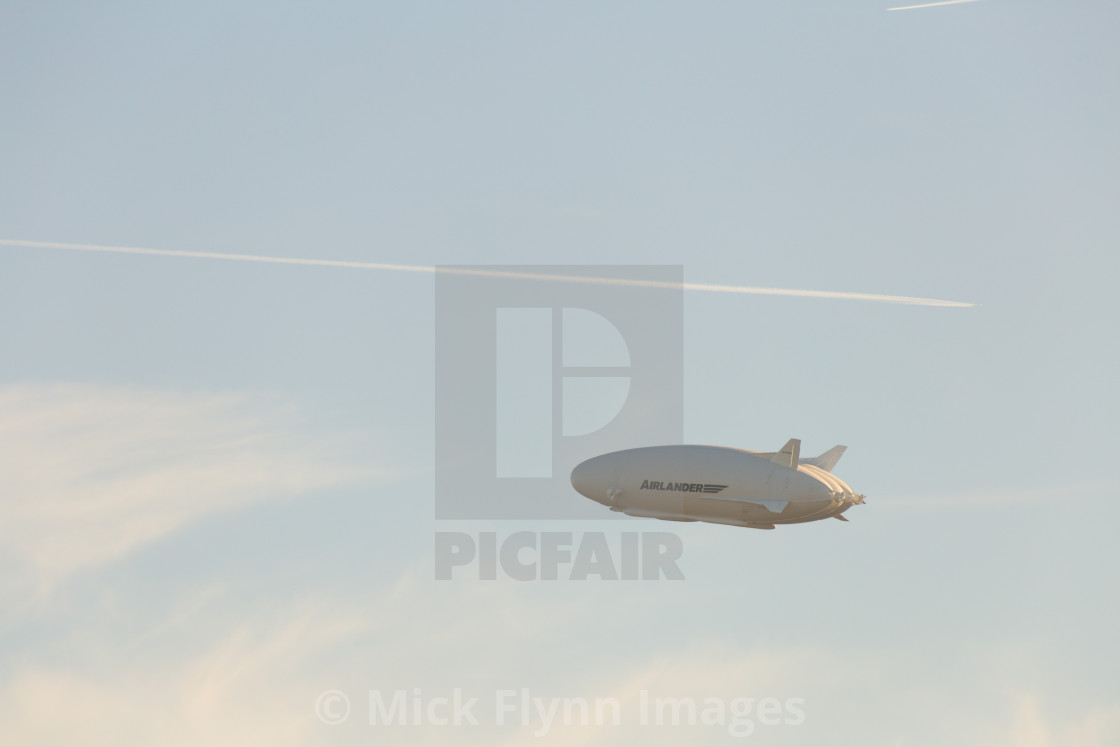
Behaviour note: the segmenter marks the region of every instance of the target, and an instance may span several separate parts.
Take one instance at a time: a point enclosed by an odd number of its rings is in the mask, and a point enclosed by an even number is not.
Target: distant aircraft
[[[629,449],[591,458],[577,465],[570,476],[574,489],[584,496],[626,515],[676,521],[699,521],[762,529],[774,529],[777,524],[803,523],[833,517],[847,522],[842,514],[853,505],[864,504],[864,496],[853,492],[848,485],[830,473],[847,448],[841,444],[812,459],[799,459],[800,439],[791,439],[777,452],[768,453],[719,446],[671,445]]]

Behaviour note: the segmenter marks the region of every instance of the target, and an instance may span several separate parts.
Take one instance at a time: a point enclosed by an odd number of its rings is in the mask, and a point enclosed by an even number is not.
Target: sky
[[[837,3],[193,3],[189,5],[0,2],[0,736],[4,744],[583,744],[1104,745],[1120,743],[1115,527],[1120,496],[1112,477],[1120,356],[1115,345],[1120,115],[1115,3],[987,0],[887,13],[897,2]],[[835,473],[868,499],[849,518],[763,530],[636,519],[438,521],[435,517],[435,276],[425,273],[68,251],[19,240],[383,264],[682,267],[684,281],[964,301],[969,308],[687,291],[683,294],[683,440],[771,451],[797,436],[808,456],[848,444]],[[682,581],[434,580],[436,532],[599,534],[670,532],[683,542]],[[793,701],[804,717],[734,736],[725,723],[653,727],[634,718],[642,691],[663,697]],[[538,698],[615,698],[624,708],[620,725],[494,724],[495,692],[525,688]],[[368,692],[479,697],[480,725],[371,726]],[[347,695],[353,710],[343,724],[326,724],[324,693]]]

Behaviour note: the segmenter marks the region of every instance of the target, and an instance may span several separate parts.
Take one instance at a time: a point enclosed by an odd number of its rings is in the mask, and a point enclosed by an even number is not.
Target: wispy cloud
[[[615,587],[589,587],[572,596],[552,585],[545,590],[513,583],[440,585],[430,580],[430,569],[412,570],[392,585],[347,599],[310,594],[291,601],[250,600],[229,592],[186,607],[140,645],[88,609],[63,643],[30,657],[26,653],[0,677],[0,737],[7,743],[27,745],[234,744],[300,745],[391,741],[395,744],[675,745],[729,743],[726,724],[658,728],[640,723],[640,698],[719,700],[775,698],[783,703],[795,697],[807,718],[801,725],[764,726],[753,709],[754,739],[776,744],[826,743],[835,733],[855,734],[874,744],[933,744],[951,740],[968,747],[991,744],[1104,747],[1120,737],[1120,710],[1108,705],[1108,693],[1097,693],[1069,708],[1069,683],[1026,685],[1015,680],[1033,648],[1018,648],[1012,661],[954,644],[944,651],[830,650],[814,643],[749,645],[700,633],[685,641],[626,646],[620,653],[602,633],[603,613],[615,629],[636,630],[667,613],[664,591],[649,586],[620,595]],[[478,699],[479,726],[371,726],[368,689],[446,697],[455,687]],[[493,718],[496,689],[522,689],[543,698],[617,699],[623,718],[618,726],[555,725],[541,735],[542,721],[533,714],[523,727],[517,714],[501,727]],[[327,689],[347,693],[353,710],[344,725],[326,726],[316,718],[316,698]],[[568,610],[568,602],[589,592],[592,609]],[[954,713],[954,719],[930,719],[929,713]],[[639,596],[656,607],[625,604]]]
[[[237,605],[238,620],[229,619],[229,610],[207,603],[165,626],[150,646],[160,647],[156,657],[150,648],[114,642],[112,634],[96,626],[98,644],[91,657],[87,650],[76,656],[25,664],[5,677],[0,689],[2,695],[0,735],[7,744],[42,745],[80,743],[86,745],[157,744],[169,745],[312,744],[319,724],[314,720],[314,685],[303,678],[315,676],[308,666],[340,642],[353,638],[365,621],[336,606],[309,598],[283,608]],[[89,662],[111,658],[113,667],[104,672]],[[215,616],[221,617],[222,626],[215,632],[211,623]],[[90,633],[91,627],[80,626],[78,635]]]
[[[333,453],[323,439],[296,432],[292,411],[234,396],[148,391],[69,384],[21,384],[0,388],[0,546],[9,582],[41,594],[74,571],[112,561],[203,516],[260,501],[372,478],[374,471],[369,465],[348,463]]]
[[[943,6],[974,2],[978,2],[980,0],[942,0],[937,2],[888,8],[888,11],[910,10],[915,9]]]
[[[701,283],[688,283],[678,284],[662,281],[552,274],[463,267],[429,266],[281,257],[172,250],[5,239],[0,239],[0,246],[156,256],[356,269],[414,273],[445,274],[534,281],[610,285],[650,288],[681,289],[688,291],[722,293],[786,296],[843,300],[871,301],[897,304],[944,307],[973,307],[973,303],[914,297],[851,292],[777,288]]]
[[[825,744],[839,732],[876,744],[1009,744],[1096,747],[1115,744],[1120,732],[1120,711],[1092,684],[1023,677],[1038,650],[1031,640],[978,646],[951,640],[925,651],[919,638],[891,647],[827,647],[812,636],[813,625],[845,625],[845,620],[824,617],[798,629],[807,636],[769,631],[753,644],[696,630],[691,636],[642,635],[656,621],[670,620],[681,596],[661,585],[466,583],[432,582],[430,564],[420,563],[385,585],[342,596],[305,590],[292,599],[204,587],[193,602],[179,605],[141,641],[119,627],[119,614],[84,608],[72,626],[37,651],[25,651],[0,673],[0,742],[26,745],[223,744],[293,745],[351,743],[437,744],[650,745],[729,743],[727,729],[718,725],[665,728],[641,725],[636,716],[642,690],[657,698],[753,698],[802,699],[806,722],[797,726],[758,727],[752,739],[770,744]],[[541,722],[494,724],[494,691],[523,687],[540,697],[617,698],[625,718],[618,727],[555,726],[542,738],[534,736]],[[404,690],[410,697],[417,687],[424,697],[448,695],[455,687],[480,700],[478,727],[370,726],[368,689]],[[347,693],[354,710],[345,724],[327,727],[316,718],[316,698],[327,689]],[[635,633],[623,646],[602,631],[604,626]],[[752,625],[748,607],[741,625]],[[929,716],[952,712],[952,720]]]
[[[208,585],[177,605],[141,639],[119,629],[118,610],[88,609],[36,651],[23,651],[13,666],[0,667],[0,743],[28,745],[85,744],[237,745],[250,744],[289,745],[380,741],[390,733],[397,744],[495,744],[495,731],[484,727],[457,734],[442,728],[374,729],[368,725],[367,688],[422,688],[427,696],[460,687],[475,695],[492,693],[494,688],[524,681],[524,652],[593,620],[594,603],[556,603],[549,592],[511,582],[475,585],[434,583],[430,563],[411,566],[391,583],[343,598],[304,590],[293,600]],[[343,727],[324,726],[315,716],[316,696],[331,688],[350,694],[355,716]],[[548,645],[539,650],[544,659],[560,661],[564,651]],[[610,600],[609,589],[601,588],[593,595],[600,604]],[[132,605],[143,608],[145,600],[133,599]]]

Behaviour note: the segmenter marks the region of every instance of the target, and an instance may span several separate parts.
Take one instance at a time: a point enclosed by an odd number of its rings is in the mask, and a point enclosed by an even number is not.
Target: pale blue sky
[[[86,743],[370,743],[384,735],[359,723],[330,729],[314,719],[320,690],[525,686],[560,696],[630,693],[633,681],[706,682],[718,693],[805,698],[806,724],[754,736],[762,744],[901,745],[947,744],[1104,745],[1120,741],[1115,548],[1116,338],[1120,176],[1117,5],[994,0],[888,14],[889,3],[344,4],[198,3],[190,5],[0,3],[0,238],[412,264],[683,264],[686,281],[893,294],[977,302],[967,310],[757,296],[685,295],[685,438],[770,450],[796,435],[810,454],[848,443],[836,473],[869,499],[850,518],[765,532],[642,521],[560,525],[570,531],[678,531],[686,545],[683,584],[436,584],[432,579],[432,277],[0,247],[0,575],[0,742],[49,745],[81,736]],[[727,743],[719,730],[581,734],[584,743]],[[403,743],[524,743],[515,730],[394,732]]]

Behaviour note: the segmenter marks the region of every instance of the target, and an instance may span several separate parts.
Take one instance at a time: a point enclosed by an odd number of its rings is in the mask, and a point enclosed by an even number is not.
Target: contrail
[[[0,245],[13,247],[58,249],[78,251],[266,263],[435,274],[446,274],[527,280],[674,289],[708,292],[750,294],[872,301],[900,304],[945,307],[973,307],[972,303],[913,297],[860,293],[742,286],[698,283],[676,283],[664,281],[568,275],[461,267],[429,266],[280,257],[111,246],[4,239],[0,239]]]
[[[889,8],[886,10],[893,11],[915,9],[951,5],[973,2],[976,2],[980,0],[941,0],[943,1],[922,4]]]

